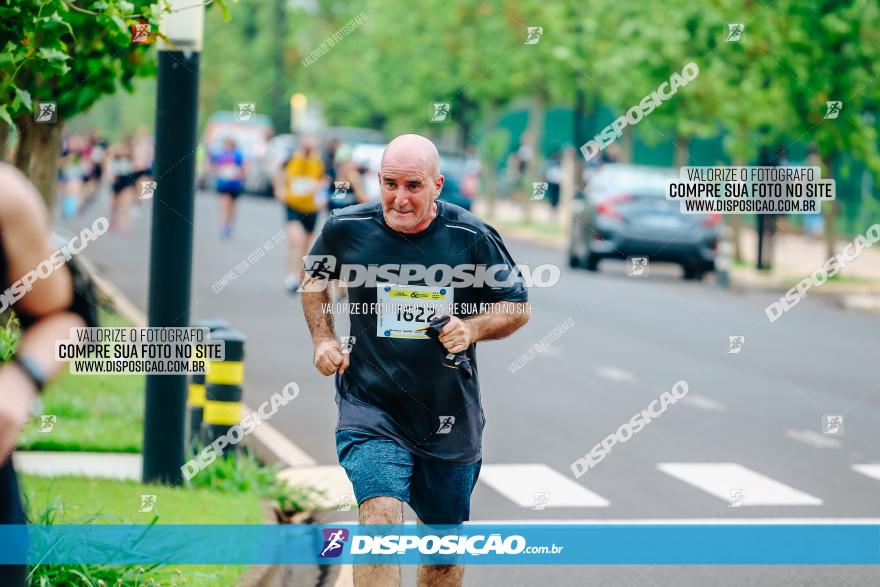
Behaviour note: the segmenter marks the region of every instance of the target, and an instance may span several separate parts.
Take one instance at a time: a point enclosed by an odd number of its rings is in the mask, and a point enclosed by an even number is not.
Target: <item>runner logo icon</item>
[[[344,544],[348,541],[349,535],[349,530],[342,528],[336,529],[330,528],[328,529],[321,529],[324,537],[323,547],[319,557],[324,558],[334,558],[340,556],[343,550]]]
[[[455,421],[455,416],[440,416],[439,419],[440,421],[440,425],[437,431],[437,434],[449,434]]]
[[[308,255],[304,257],[304,263],[305,271],[309,273],[313,278],[321,280],[329,280],[336,267],[336,258],[332,255]]]

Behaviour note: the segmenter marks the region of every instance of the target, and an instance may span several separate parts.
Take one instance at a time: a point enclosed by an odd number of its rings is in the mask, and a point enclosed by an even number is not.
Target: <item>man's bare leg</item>
[[[307,235],[301,223],[297,221],[287,222],[286,228],[287,236],[287,265],[288,275],[298,280],[302,270],[302,261],[303,251],[307,245]]]
[[[359,524],[403,524],[403,506],[402,502],[392,497],[384,496],[380,496],[364,500],[359,507]],[[355,587],[400,587],[400,570],[399,565],[353,565],[353,577]]]
[[[464,565],[419,564],[417,575],[417,583],[419,587],[460,587],[462,583],[464,570]],[[419,524],[424,523],[418,518],[416,519]]]

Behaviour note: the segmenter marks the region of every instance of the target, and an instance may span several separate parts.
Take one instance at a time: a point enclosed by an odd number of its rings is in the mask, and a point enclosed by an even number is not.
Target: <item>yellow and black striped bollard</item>
[[[212,332],[212,341],[223,341],[225,349],[224,361],[211,361],[206,376],[206,397],[203,418],[206,443],[211,443],[218,437],[227,433],[231,427],[239,423],[242,416],[241,402],[244,373],[244,351],[245,335],[237,330],[224,329]],[[230,443],[234,451],[238,445]]]
[[[205,374],[192,374],[188,390],[188,398],[187,402],[189,414],[189,431],[188,438],[191,447],[199,441],[202,429],[203,413],[206,396],[205,385]],[[202,319],[193,323],[193,327],[209,328],[212,338],[215,331],[229,328],[228,322],[222,319],[217,318],[215,319]]]

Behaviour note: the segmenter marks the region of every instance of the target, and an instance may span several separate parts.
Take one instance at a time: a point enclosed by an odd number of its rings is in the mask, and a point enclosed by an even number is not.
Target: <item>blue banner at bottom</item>
[[[625,565],[634,564],[707,565],[774,564],[803,565],[880,564],[880,525],[856,524],[751,525],[625,524],[474,524],[461,526],[387,525],[58,525],[0,526],[0,564],[419,564],[508,564]]]

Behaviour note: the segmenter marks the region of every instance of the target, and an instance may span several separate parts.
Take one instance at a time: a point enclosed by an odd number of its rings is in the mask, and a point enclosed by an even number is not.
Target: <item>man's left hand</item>
[[[439,340],[450,353],[457,353],[466,350],[474,341],[474,334],[471,327],[467,322],[453,316],[447,324],[442,328]]]

